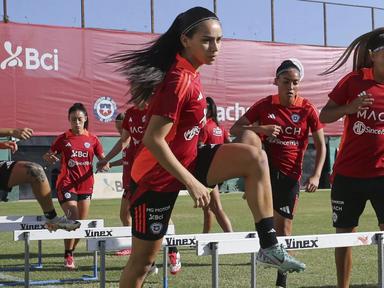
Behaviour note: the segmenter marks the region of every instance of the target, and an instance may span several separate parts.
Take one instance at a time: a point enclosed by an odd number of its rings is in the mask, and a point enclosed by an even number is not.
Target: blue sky
[[[323,45],[323,15],[322,4],[314,3],[308,3],[297,0],[275,0],[275,40],[279,42]],[[218,14],[223,24],[224,36],[228,38],[267,41],[271,41],[271,19],[270,6],[271,0],[217,0],[217,6]],[[150,18],[150,0],[85,0],[85,21],[86,27],[117,29],[132,31],[150,32],[151,27]],[[7,0],[9,20],[16,22],[68,26],[79,27],[81,22],[80,13],[80,0]],[[328,46],[346,46],[357,36],[371,30],[371,9],[347,7],[328,5],[327,13]],[[177,14],[193,6],[203,6],[213,10],[213,0],[154,0],[155,6],[155,32],[162,33],[167,29]],[[325,0],[329,2],[373,6],[384,9],[384,0]],[[384,26],[384,10],[375,10],[375,27]],[[1,15],[3,13],[3,0],[0,4]]]

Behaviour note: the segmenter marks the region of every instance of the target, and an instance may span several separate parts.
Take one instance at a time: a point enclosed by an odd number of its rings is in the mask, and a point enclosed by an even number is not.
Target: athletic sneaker
[[[129,249],[123,249],[115,253],[117,254],[114,255],[119,256],[123,256],[130,255],[131,253],[131,249],[127,248]]]
[[[55,218],[46,220],[45,227],[50,231],[55,231],[58,229],[62,229],[67,231],[71,231],[75,230],[79,228],[81,224],[79,221],[67,219],[66,216],[62,216],[60,217],[56,216]]]
[[[174,275],[176,275],[181,269],[180,253],[178,252],[173,252],[168,254],[169,258],[170,268],[170,273]]]
[[[147,277],[151,275],[155,275],[158,274],[158,269],[155,263],[156,262],[152,263],[150,270],[147,272]]]
[[[260,249],[257,256],[257,260],[259,263],[267,266],[276,268],[283,273],[292,272],[296,272],[305,271],[306,265],[288,254],[286,250],[280,243],[275,245],[264,249]]]
[[[69,255],[64,258],[64,267],[70,270],[72,270],[76,268],[75,266],[74,257],[71,255]]]

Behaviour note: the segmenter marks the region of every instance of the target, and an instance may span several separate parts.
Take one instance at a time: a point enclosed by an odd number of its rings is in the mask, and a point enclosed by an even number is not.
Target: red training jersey
[[[131,138],[129,144],[123,151],[123,189],[129,189],[129,185],[131,176],[131,170],[132,164],[136,151],[140,144],[144,134],[145,121],[146,117],[147,109],[140,110],[134,106],[127,109],[125,115],[122,126],[129,134]]]
[[[51,147],[51,151],[61,155],[61,169],[57,181],[56,186],[59,191],[67,192],[67,191],[79,194],[89,194],[93,193],[93,186],[94,182],[93,173],[93,163],[94,155],[101,157],[103,150],[101,143],[97,137],[87,131],[81,135],[75,135],[69,129],[68,131],[60,135],[54,142]]]
[[[344,131],[335,163],[333,173],[339,174],[350,177],[365,178],[384,176],[384,84],[377,83],[374,79],[372,68],[364,68],[359,71],[351,72],[338,82],[333,91],[329,94],[329,98],[339,105],[344,105],[351,102],[364,92],[371,95],[374,99],[373,105],[369,106],[367,110],[362,110],[354,114],[346,115],[344,121]]]
[[[277,137],[261,135],[264,145],[271,166],[277,169],[286,175],[294,179],[300,179],[302,172],[302,165],[304,154],[308,144],[308,139],[309,131],[314,132],[324,127],[319,120],[318,113],[316,109],[307,99],[297,96],[293,104],[288,107],[281,105],[279,95],[273,95],[262,99],[253,105],[244,115],[251,124],[257,122],[261,125],[277,125],[282,128],[282,132]]]
[[[208,118],[207,121],[206,125],[200,130],[199,138],[199,142],[203,144],[221,144],[225,143],[229,141],[229,134],[226,130],[226,129],[216,124],[216,123],[212,118]]]
[[[198,134],[205,121],[204,109],[206,108],[206,101],[201,92],[200,75],[192,65],[184,58],[179,55],[177,55],[174,63],[166,75],[164,80],[157,88],[152,98],[148,108],[147,118],[149,122],[152,115],[162,116],[173,120],[173,126],[165,139],[173,153],[185,168],[193,172],[195,165],[197,154]],[[141,145],[136,155],[133,165],[131,173],[133,180],[139,185],[131,200],[132,204],[144,191],[169,192],[177,192],[185,186],[162,167],[146,147]]]

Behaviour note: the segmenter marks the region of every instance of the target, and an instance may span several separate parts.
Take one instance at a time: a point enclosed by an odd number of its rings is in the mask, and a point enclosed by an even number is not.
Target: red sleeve
[[[350,84],[352,79],[358,75],[358,73],[356,72],[351,72],[341,79],[334,88],[328,96],[331,100],[333,100],[336,104],[341,105],[347,104],[350,96],[351,96],[349,92],[348,94]]]
[[[95,135],[95,141],[94,152],[96,156],[100,158],[103,153],[103,148],[101,143],[99,139]]]
[[[208,138],[208,130],[206,125],[200,130],[199,135],[199,141],[197,142],[205,144],[207,142]]]
[[[185,97],[188,93],[191,82],[191,76],[187,73],[181,73],[177,71],[173,71],[168,74],[156,93],[156,94],[151,105],[152,111],[152,115],[156,115],[165,117],[170,119],[174,122],[179,118],[180,110],[184,101]]]
[[[63,142],[65,135],[66,134],[61,134],[63,135],[58,136],[53,143],[50,148],[51,151],[53,152],[57,152],[57,154],[61,154],[63,149]]]
[[[260,114],[262,105],[261,104],[265,101],[262,101],[266,99],[263,99],[257,102],[252,106],[250,108],[244,115],[248,120],[251,124],[256,122],[260,120]]]
[[[308,103],[308,106],[310,110],[307,121],[310,128],[311,132],[315,132],[324,127],[324,124],[321,123],[319,119],[319,116],[317,110],[312,104]]]

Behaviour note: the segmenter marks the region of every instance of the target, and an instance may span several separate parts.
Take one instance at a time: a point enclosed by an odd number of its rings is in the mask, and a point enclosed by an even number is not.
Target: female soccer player
[[[206,97],[207,107],[207,111],[206,116],[207,120],[206,125],[202,127],[200,131],[199,138],[199,146],[206,145],[213,145],[227,143],[231,143],[230,139],[229,134],[224,128],[220,126],[217,117],[217,107],[214,101],[211,97]],[[204,220],[203,233],[209,233],[212,226],[213,216],[215,216],[218,223],[224,232],[232,232],[232,226],[230,221],[228,217],[224,211],[220,200],[220,196],[219,192],[218,185],[216,185],[210,194],[210,201],[209,205],[203,208],[204,216]]]
[[[345,64],[353,51],[353,71],[341,79],[329,95],[329,100],[320,113],[320,120],[325,123],[336,122],[339,118],[344,117],[344,128],[341,142],[333,170],[333,183],[331,193],[333,225],[336,229],[336,233],[342,233],[355,232],[358,225],[358,220],[365,207],[366,201],[370,200],[377,217],[380,230],[384,230],[384,167],[383,163],[384,151],[384,120],[383,116],[384,104],[384,28],[380,28],[359,36],[349,45],[341,57],[327,70],[323,74],[329,74],[337,70]],[[349,287],[352,263],[352,247],[344,247],[335,249],[335,256],[337,271],[338,287],[343,288]]]
[[[260,140],[255,140],[251,137],[257,137],[255,133],[260,135],[268,157],[272,187],[275,228],[278,236],[292,235],[292,223],[299,196],[300,180],[304,153],[307,147],[309,130],[312,134],[316,150],[316,158],[312,175],[308,180],[305,187],[307,192],[315,192],[318,186],[326,154],[326,150],[323,129],[316,108],[306,99],[299,96],[299,84],[304,74],[303,65],[296,59],[284,60],[277,69],[274,83],[278,89],[278,94],[266,97],[255,103],[234,125],[231,129],[231,133],[247,143],[255,142],[259,144]],[[286,274],[279,272],[276,283],[277,287],[286,287]]]
[[[88,114],[83,104],[76,103],[68,109],[68,119],[70,123],[70,129],[56,138],[49,151],[42,158],[51,164],[59,160],[58,156],[61,155],[61,171],[56,182],[58,199],[63,210],[69,219],[86,219],[88,216],[94,181],[93,174],[93,159],[96,154],[97,159],[102,159],[104,155],[102,146],[98,138],[94,135],[88,132]],[[65,245],[65,256],[64,266],[69,269],[75,269],[75,264],[73,254],[79,239],[69,239],[64,241]]]
[[[137,151],[132,169],[132,187],[131,207],[133,239],[132,253],[124,269],[120,279],[120,287],[141,287],[146,274],[160,249],[179,190],[186,187],[195,203],[195,207],[204,207],[209,204],[210,198],[208,186],[213,187],[224,180],[241,176],[245,177],[248,204],[252,212],[260,240],[261,248],[258,254],[258,260],[278,268],[284,272],[304,270],[305,265],[287,254],[283,247],[278,245],[273,224],[272,198],[267,159],[264,152],[249,145],[241,144],[226,144],[213,146],[207,145],[197,153],[198,135],[201,128],[205,123],[204,111],[206,102],[201,90],[199,68],[205,64],[212,64],[217,57],[221,44],[222,34],[221,25],[216,15],[205,8],[194,7],[178,15],[169,29],[150,45],[140,50],[132,51],[124,51],[112,56],[111,62],[117,62],[121,64],[120,70],[127,76],[131,86],[132,102],[137,105],[142,102],[149,102],[147,117],[147,125],[143,139],[143,144]]]
[[[0,196],[0,201],[7,201],[7,194],[11,191],[13,186],[27,183],[31,185],[32,191],[42,209],[47,220],[46,227],[50,230],[65,229],[63,230],[71,231],[80,227],[80,222],[67,219],[65,216],[61,217],[58,217],[53,204],[51,196],[51,189],[48,180],[42,167],[37,163],[26,161],[0,161],[0,189],[4,194]],[[0,137],[12,137],[24,140],[31,138],[34,131],[30,128],[0,128]],[[13,141],[0,142],[0,149],[10,149],[13,153],[17,151],[17,144]]]
[[[121,126],[120,138],[105,158],[97,163],[98,169],[107,169],[114,166],[120,165],[120,160],[108,163],[115,156],[122,151],[123,153],[123,184],[124,192],[122,198],[120,210],[120,218],[124,226],[131,226],[131,217],[129,211],[130,205],[129,198],[131,195],[130,191],[131,169],[135,153],[143,137],[147,110],[147,104],[143,103],[136,107],[134,106],[127,109],[125,113]],[[180,271],[181,267],[180,254],[178,251],[177,247],[169,247],[169,252],[170,272],[174,275]],[[131,254],[131,249],[126,249],[119,251],[117,255],[122,256]],[[148,274],[158,273],[154,262]],[[115,121],[117,129],[119,132],[119,123]]]

